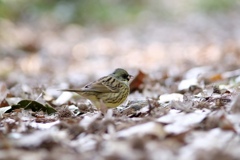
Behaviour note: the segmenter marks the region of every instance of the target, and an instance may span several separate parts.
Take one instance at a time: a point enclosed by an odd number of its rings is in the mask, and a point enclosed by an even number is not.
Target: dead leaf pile
[[[159,21],[142,18],[143,22],[123,27],[115,28],[108,26],[100,28],[82,26],[78,24],[63,25],[51,20],[51,16],[38,20],[33,24],[25,22],[13,22],[9,20],[0,18],[0,159],[7,160],[25,160],[29,159],[44,160],[49,159],[72,160],[83,159],[110,160],[114,159],[127,160],[143,160],[147,159],[158,160],[211,160],[215,159],[234,160],[240,159],[240,91],[239,30],[240,26],[238,9],[225,15],[218,14],[210,16],[197,13],[174,20],[163,20],[159,17]],[[118,67],[124,68],[135,77],[130,84],[131,93],[125,103],[114,109],[109,109],[105,114],[99,111],[87,100],[76,94],[58,91],[65,88],[79,88],[87,83],[108,74]],[[61,5],[56,10],[62,13]],[[144,11],[143,16],[149,13]],[[34,15],[29,16],[34,19]]]

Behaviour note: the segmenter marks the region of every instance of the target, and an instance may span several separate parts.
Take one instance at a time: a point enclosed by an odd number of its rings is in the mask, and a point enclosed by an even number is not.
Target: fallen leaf
[[[160,96],[160,100],[157,102],[161,103],[164,103],[172,101],[183,101],[183,95],[178,93],[173,93],[171,94],[164,94]]]
[[[10,108],[11,110],[11,106],[6,106],[8,107],[1,107],[0,110],[0,118],[2,118],[4,113],[8,111]]]
[[[177,110],[171,110],[168,114],[157,119],[157,121],[165,124],[168,124],[164,126],[164,130],[168,133],[172,134],[179,134],[187,131],[193,128],[194,128],[194,126],[201,122],[207,115],[209,111],[196,110],[195,112],[189,113],[184,113]]]
[[[223,80],[223,78],[221,74],[214,74],[216,75],[212,75],[211,78],[210,76],[208,80],[211,82],[214,82],[218,81]]]
[[[136,77],[135,75],[135,77],[132,82],[131,81],[130,88],[131,92],[133,92],[137,90],[142,90],[140,87],[142,83],[143,85],[144,79],[145,79],[147,75],[140,70],[139,71],[137,75]]]
[[[2,82],[0,82],[0,103],[5,99],[8,93],[8,90],[6,84]]]
[[[38,111],[42,111],[48,113],[46,114],[51,114],[56,112],[57,111],[53,108],[47,103],[44,105],[43,105],[40,103],[36,101],[28,100],[23,100],[19,102],[18,103],[18,104],[12,106],[12,108],[7,111],[8,113],[16,109],[23,108],[26,110],[31,110],[35,112]]]
[[[238,96],[234,97],[232,102],[230,106],[231,106],[231,112],[234,113],[240,113],[240,95],[236,95]]]
[[[197,78],[193,78],[191,79],[187,79],[183,80],[179,83],[178,88],[179,91],[183,90],[188,89],[192,86],[195,85],[193,86],[198,86],[198,79]]]
[[[68,102],[72,97],[73,95],[73,93],[69,92],[63,92],[56,100],[54,104],[57,105],[61,105]]]
[[[136,125],[132,127],[122,130],[117,133],[118,137],[124,137],[135,136],[133,137],[137,136],[141,137],[145,135],[154,135],[160,138],[161,139],[165,137],[166,136],[166,132],[163,130],[163,126],[159,123],[153,122],[146,122],[148,123],[140,124],[141,125]]]

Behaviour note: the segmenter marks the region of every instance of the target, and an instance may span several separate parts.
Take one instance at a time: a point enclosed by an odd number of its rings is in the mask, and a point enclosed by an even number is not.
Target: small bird
[[[119,68],[116,68],[114,72],[95,81],[86,85],[82,88],[78,90],[79,89],[65,89],[60,91],[62,91],[75,92],[87,99],[88,99],[98,108],[96,109],[101,109],[102,106],[109,108],[114,108],[118,106],[124,102],[129,94],[130,90],[129,81],[133,76],[129,75],[128,72],[123,69]]]

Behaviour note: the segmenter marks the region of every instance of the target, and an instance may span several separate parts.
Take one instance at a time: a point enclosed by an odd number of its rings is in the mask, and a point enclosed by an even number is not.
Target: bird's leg
[[[99,104],[100,107],[99,108],[103,115],[105,115],[106,114],[108,109],[102,100],[100,98],[100,106]]]

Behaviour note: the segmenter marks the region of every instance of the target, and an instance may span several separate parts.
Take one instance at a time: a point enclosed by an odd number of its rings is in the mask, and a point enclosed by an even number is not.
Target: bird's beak
[[[135,76],[129,75],[128,75],[128,80],[134,79],[132,78]]]

